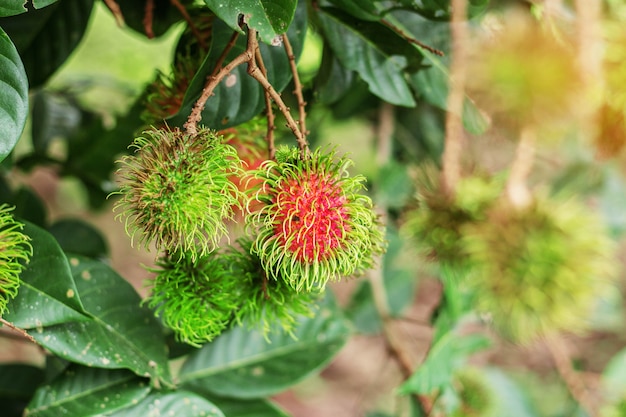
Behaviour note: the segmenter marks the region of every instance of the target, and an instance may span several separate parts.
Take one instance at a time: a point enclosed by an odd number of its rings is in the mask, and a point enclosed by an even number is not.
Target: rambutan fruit
[[[296,148],[282,147],[277,150],[276,161],[266,161],[250,177],[263,180],[252,198],[263,204],[260,210],[248,216],[248,224],[259,231],[257,237],[252,245],[251,252],[257,255],[269,277],[277,280],[284,279],[297,291],[321,290],[329,280],[333,281],[360,273],[373,266],[374,256],[384,252],[384,232],[373,209],[371,199],[360,192],[364,189],[364,176],[349,176],[348,169],[352,162],[344,156],[335,161],[334,153],[323,153],[320,149],[303,157]]]
[[[489,314],[497,331],[516,342],[525,342],[537,337],[561,330],[576,331],[585,328],[592,309],[599,298],[603,294],[615,272],[614,243],[608,236],[599,218],[578,202],[572,199],[538,196],[532,205],[525,208],[516,208],[501,204],[490,212],[486,221],[469,225],[463,230],[463,244],[471,262],[470,274],[467,279],[468,286],[474,295],[477,310]]]
[[[234,322],[260,329],[266,337],[272,330],[279,328],[292,335],[299,316],[312,317],[319,297],[317,292],[297,292],[283,279],[270,279],[267,275],[258,256],[250,252],[253,242],[250,238],[242,238],[237,241],[239,247],[230,247],[224,254],[224,262],[228,265],[233,278],[238,280],[242,299],[241,305],[235,312]]]
[[[417,207],[407,212],[403,232],[414,242],[424,261],[436,263],[439,267],[442,279],[449,283],[457,282],[467,271],[467,258],[462,241],[462,229],[468,224],[484,221],[487,216],[488,209],[496,200],[500,194],[503,187],[498,179],[478,176],[467,177],[458,182],[454,196],[450,197],[442,190],[440,176],[434,173],[434,169],[427,169],[422,173],[418,186]]]
[[[235,149],[224,142],[222,137],[207,129],[202,129],[195,135],[190,135],[178,130],[159,129],[147,131],[134,142],[136,153],[123,157],[119,172],[122,183],[118,193],[122,196],[114,208],[123,210],[117,217],[125,217],[126,231],[133,237],[139,232],[140,243],[147,247],[153,241],[157,249],[173,253],[189,254],[193,259],[197,254],[204,255],[214,250],[227,231],[225,220],[232,218],[237,207],[241,207],[244,196],[231,181],[232,176],[243,173],[240,160]]]
[[[21,231],[24,225],[14,219],[11,212],[14,209],[4,204],[0,206],[0,318],[6,311],[8,302],[17,295],[20,284],[20,280],[19,276],[24,269],[32,254],[32,247],[29,242],[30,238]]]
[[[151,287],[151,294],[145,301],[162,320],[165,325],[173,330],[177,339],[194,346],[211,341],[229,327],[241,300],[238,280],[233,278],[228,265],[221,260],[217,251],[209,254],[194,258],[184,253],[167,256],[158,260],[157,267],[149,270],[156,274]]]

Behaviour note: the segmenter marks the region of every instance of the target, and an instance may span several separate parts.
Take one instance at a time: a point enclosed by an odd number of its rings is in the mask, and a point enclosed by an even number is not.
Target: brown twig
[[[125,23],[123,15],[121,10],[118,4],[115,0],[104,0],[105,5],[107,6],[112,13],[116,21],[116,24],[120,27],[124,26]]]
[[[11,323],[0,317],[0,323],[7,326],[8,327],[14,331],[18,333],[30,341],[36,344],[37,344],[36,340],[24,330],[20,328],[17,327]]]
[[[385,19],[381,19],[380,22],[402,37],[403,39],[412,44],[414,44],[436,55],[440,56],[444,56],[443,52],[437,49],[425,44],[418,40],[414,38],[408,34],[400,28],[389,21]]]
[[[266,137],[266,141],[268,148],[268,159],[273,160],[275,156],[275,142],[274,137],[275,123],[275,116],[273,112],[272,106],[272,102],[270,94],[266,91],[264,91],[266,109],[267,127]],[[264,76],[267,77],[267,72],[260,49],[261,48],[257,48],[255,52],[256,63]]]
[[[236,43],[240,32],[234,31],[229,41],[220,55],[210,76],[215,76],[222,68],[224,62],[228,54],[232,49]]]
[[[299,116],[299,124],[302,134],[305,138],[308,134],[306,126],[306,111],[305,107],[307,103],[305,101],[302,92],[302,85],[300,81],[295,60],[295,56],[291,45],[287,35],[283,33],[282,38],[284,46],[289,62],[291,71],[293,76],[294,86],[294,90],[293,92],[297,99]]]
[[[183,126],[188,134],[193,135],[197,134],[197,125],[201,120],[201,114],[208,99],[212,94],[217,85],[236,67],[246,62],[250,62],[253,56],[252,52],[247,50],[236,57],[227,65],[219,70],[216,75],[212,75],[208,77],[208,82],[203,89],[200,97],[196,102],[187,120]]]
[[[529,205],[532,201],[532,196],[527,184],[527,180],[532,170],[534,160],[536,136],[536,132],[532,126],[527,126],[522,129],[520,136],[520,140],[517,147],[514,160],[511,165],[510,173],[506,185],[506,194],[510,203],[517,208],[523,208]]]
[[[565,383],[571,395],[574,399],[585,411],[591,417],[596,417],[598,413],[588,390],[580,376],[576,373],[572,367],[569,353],[562,340],[557,336],[553,336],[546,340],[546,345],[551,355],[557,370],[562,379]]]
[[[385,287],[382,266],[382,262],[378,261],[376,268],[371,270],[368,276],[372,291],[375,307],[382,321],[384,339],[388,350],[393,358],[397,363],[404,378],[408,379],[414,372],[415,364],[405,344],[396,332],[388,303],[387,292]],[[379,111],[379,116],[377,134],[377,163],[381,167],[388,163],[392,153],[391,151],[393,134],[395,127],[394,119],[395,117],[394,106],[388,103],[383,103]],[[428,416],[432,412],[433,402],[428,396],[416,395],[417,399]],[[386,223],[387,208],[378,204],[381,212],[381,223]]]
[[[447,109],[445,125],[445,147],[442,159],[442,183],[444,191],[450,199],[454,196],[456,185],[461,175],[461,156],[463,136],[463,126],[462,121],[467,61],[467,54],[465,41],[468,35],[466,26],[467,6],[467,0],[452,0],[451,4],[452,10],[451,20],[452,54],[450,68],[450,89],[447,101]]]
[[[154,3],[154,0],[146,0],[144,11],[144,17],[142,21],[146,35],[150,39],[155,37],[153,30]]]
[[[196,38],[201,48],[206,51],[208,47],[201,34],[198,30],[186,9],[178,0],[170,0],[170,3],[176,7],[179,11],[189,26],[193,34]]]

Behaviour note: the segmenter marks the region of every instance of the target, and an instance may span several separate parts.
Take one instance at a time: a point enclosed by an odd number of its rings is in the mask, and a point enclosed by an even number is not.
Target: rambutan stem
[[[36,340],[24,330],[15,326],[15,325],[0,317],[0,324],[6,325],[8,327],[21,335],[30,341],[36,344],[37,344]]]
[[[146,0],[144,11],[144,17],[142,22],[144,27],[145,35],[150,39],[154,38],[153,26],[154,4],[154,0]]]
[[[292,131],[296,137],[297,142],[301,151],[304,155],[308,154],[308,144],[297,123],[290,114],[290,109],[286,106],[279,93],[274,88],[268,80],[263,74],[257,64],[254,60],[248,60],[248,74],[258,81],[276,104],[287,121],[287,125]],[[255,46],[258,48],[258,42],[256,38],[256,30],[252,29],[249,29],[249,42],[253,42],[252,47],[249,43],[248,49]]]
[[[251,62],[254,55],[253,51],[246,50],[241,54],[234,58],[229,64],[222,68],[214,75],[209,76],[207,83],[203,89],[200,97],[196,102],[186,122],[183,126],[189,135],[193,135],[197,134],[197,125],[201,120],[201,113],[205,106],[208,99],[212,94],[217,85],[236,67],[246,62]]]
[[[267,124],[266,141],[268,148],[268,158],[272,161],[275,157],[275,149],[274,134],[275,126],[274,122],[275,120],[275,116],[272,107],[272,102],[271,97],[268,91],[264,91],[265,98],[266,112]],[[255,52],[256,62],[264,76],[267,77],[267,72],[263,60],[262,55],[258,47]]]
[[[308,132],[306,126],[306,112],[305,107],[307,103],[305,102],[302,91],[302,85],[299,78],[295,57],[293,50],[287,35],[283,33],[282,37],[285,50],[289,61],[294,83],[294,88],[293,92],[297,99],[298,104],[299,122],[299,126],[303,137],[306,138]]]
[[[196,38],[199,44],[203,51],[207,51],[208,47],[201,34],[198,30],[186,9],[178,0],[170,0],[170,3],[176,7],[179,11],[182,16],[189,26],[193,34]]]
[[[218,58],[213,71],[210,75],[215,76],[221,70],[224,62],[228,54],[232,49],[236,43],[239,36],[239,32],[234,31],[224,49]]]
[[[522,129],[520,136],[520,140],[515,154],[515,158],[511,165],[510,173],[506,186],[506,194],[510,203],[515,207],[520,209],[528,206],[532,201],[532,196],[526,182],[532,170],[535,151],[536,133],[534,127],[527,126]]]
[[[116,23],[119,27],[123,27],[125,23],[124,17],[118,4],[115,0],[104,0],[105,5],[107,6],[113,15],[116,21]]]
[[[408,34],[400,28],[389,21],[385,19],[381,19],[380,22],[389,28],[409,43],[419,46],[419,47],[432,53],[439,56],[444,56],[443,52],[435,48],[425,44],[422,42],[414,38]]]
[[[467,23],[467,0],[451,0],[452,9],[451,20],[452,52],[450,71],[450,89],[447,101],[447,111],[445,125],[445,147],[443,155],[443,162],[442,185],[445,193],[451,198],[454,194],[456,187],[461,175],[461,155],[463,136],[464,132],[462,122],[463,107],[465,95],[464,93],[466,77],[467,55],[465,42],[468,36]]]

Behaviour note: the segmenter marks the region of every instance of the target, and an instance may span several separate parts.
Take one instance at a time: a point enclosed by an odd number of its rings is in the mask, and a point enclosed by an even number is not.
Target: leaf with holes
[[[23,130],[28,112],[28,82],[23,64],[14,45],[11,40],[4,31],[0,27],[0,81],[2,84],[0,91],[0,161],[4,160],[11,151],[19,139]]]
[[[22,281],[16,298],[8,302],[8,312],[4,318],[18,327],[25,329],[34,329],[33,336],[38,340],[38,332],[42,331],[44,327],[70,322],[90,320],[90,315],[86,311],[84,307],[73,278],[66,258],[56,241],[48,232],[30,223],[25,222],[24,233],[30,237],[33,251],[30,261],[20,277]]]
[[[93,5],[93,0],[64,0],[38,10],[33,10],[19,15],[1,19],[0,24],[12,39],[23,61],[31,88],[42,85],[66,60],[81,40],[87,25]]]
[[[107,415],[137,403],[148,395],[150,388],[147,380],[138,377],[130,371],[124,370],[109,370],[72,365],[50,383],[39,388],[25,410],[24,417],[55,417],[63,415],[80,416]]]
[[[233,0],[229,1],[217,0],[205,0],[205,4],[222,20],[230,27],[235,30],[241,31],[240,24],[240,17],[242,17],[245,23],[250,27],[257,30],[262,41],[272,45],[280,41],[276,37],[286,32],[294,17],[294,14],[298,0]]]
[[[162,380],[169,384],[169,372],[165,344],[160,325],[149,310],[140,306],[141,299],[130,284],[104,263],[77,255],[70,255],[71,272],[84,305],[92,318],[87,321],[66,323],[37,329],[33,334],[36,340],[50,351],[65,359],[90,366],[115,369],[120,368],[127,368],[139,375]]]
[[[378,22],[367,22],[359,20],[337,9],[331,8],[324,8],[318,15],[320,24],[325,37],[341,65],[350,70],[356,71],[363,80],[367,82],[370,92],[388,102],[400,106],[413,107],[416,103],[411,89],[405,78],[405,72],[416,70],[419,66],[421,59],[415,48],[394,32]]]
[[[266,341],[261,332],[238,327],[223,334],[210,344],[190,355],[181,370],[180,381],[182,385],[194,391],[238,398],[256,398],[271,395],[287,388],[324,367],[342,347],[349,335],[349,330],[336,305],[329,297],[313,318],[301,318],[294,337],[283,333],[272,335],[271,342]]]
[[[202,113],[202,124],[215,129],[220,129],[241,124],[251,119],[260,113],[265,106],[265,98],[263,90],[256,80],[249,76],[245,65],[241,65],[233,70],[216,88],[213,95],[208,100]],[[213,71],[219,57],[231,38],[232,30],[222,22],[216,21],[213,27],[211,51],[201,67],[195,75],[186,93],[179,112],[167,121],[171,125],[182,126],[202,92],[207,78]],[[260,48],[267,71],[267,78],[274,88],[280,92],[286,87],[291,78],[289,62],[283,47],[261,44]],[[307,24],[306,4],[302,1],[298,6],[293,23],[287,32],[296,60],[300,55],[304,42]],[[246,49],[246,43],[244,37],[240,37],[226,59],[229,61]]]
[[[194,393],[182,390],[168,393],[152,393],[141,402],[135,406],[116,412],[114,417],[160,416],[210,417],[224,417],[223,412],[212,403]]]

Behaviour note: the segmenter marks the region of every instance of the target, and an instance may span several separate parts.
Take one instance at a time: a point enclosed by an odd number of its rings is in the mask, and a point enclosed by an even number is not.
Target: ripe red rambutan
[[[319,150],[303,158],[297,149],[284,147],[277,150],[276,161],[266,161],[252,176],[263,181],[252,198],[263,204],[260,210],[249,216],[249,225],[258,228],[258,236],[251,249],[259,258],[268,275],[275,279],[285,279],[296,291],[322,289],[329,280],[338,280],[342,277],[358,274],[373,266],[374,255],[384,253],[384,234],[368,196],[361,194],[365,178],[361,176],[350,177],[347,169],[353,163],[344,157],[334,161],[334,153],[323,153]]]

